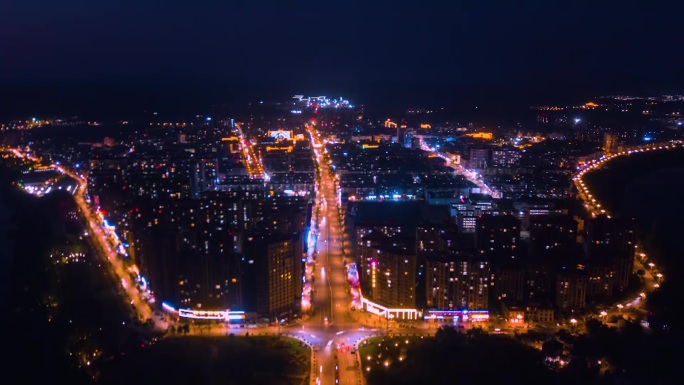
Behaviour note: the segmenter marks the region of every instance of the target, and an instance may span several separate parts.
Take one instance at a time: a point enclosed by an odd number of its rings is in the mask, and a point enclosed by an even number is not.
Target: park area
[[[446,384],[457,383],[461,384],[516,383],[549,383],[552,374],[541,364],[541,358],[537,353],[508,337],[502,336],[493,336],[477,331],[467,334],[449,328],[438,331],[436,337],[378,337],[369,339],[359,345],[360,363],[369,385],[428,384]]]
[[[175,337],[162,339],[157,342],[115,358],[103,367],[101,378],[104,384],[238,384],[255,384],[296,385],[307,384],[310,368],[310,348],[299,341],[287,338],[252,336],[247,337],[235,336],[220,337]]]

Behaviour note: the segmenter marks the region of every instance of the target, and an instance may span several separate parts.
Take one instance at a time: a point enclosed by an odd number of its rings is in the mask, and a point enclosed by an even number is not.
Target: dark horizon
[[[611,84],[600,86],[579,80],[550,83],[534,87],[522,84],[511,86],[486,85],[465,87],[454,84],[431,84],[412,82],[377,82],[336,84],[332,82],[322,82],[320,87],[310,84],[295,85],[291,84],[279,84],[259,85],[246,82],[198,81],[160,78],[156,79],[87,80],[71,81],[10,81],[0,82],[0,119],[19,119],[31,116],[80,116],[95,119],[120,119],[136,117],[154,110],[174,116],[213,112],[217,106],[228,104],[240,105],[258,101],[273,102],[287,102],[295,93],[316,96],[343,97],[358,105],[363,105],[387,113],[399,113],[410,108],[441,108],[456,110],[477,106],[482,109],[495,110],[503,117],[523,111],[534,105],[569,104],[583,103],[605,95],[624,94],[639,96],[653,96],[679,92],[665,87],[656,88],[649,86],[646,81],[621,82],[617,79]]]
[[[531,104],[576,102],[608,93],[658,94],[684,92],[684,74],[679,69],[684,53],[678,49],[680,33],[678,26],[683,4],[662,4],[609,0],[594,4],[572,2],[561,4],[532,0],[519,3],[497,0],[487,4],[398,1],[327,3],[255,1],[243,4],[190,4],[176,0],[165,1],[163,7],[151,1],[120,4],[73,0],[54,2],[29,0],[0,3],[0,50],[6,60],[0,61],[0,116],[22,117],[28,114],[123,114],[146,108],[167,108],[173,111],[207,109],[214,104],[258,99],[285,99],[296,93],[326,94],[346,97],[358,103],[396,109],[440,104],[476,103],[515,108]]]

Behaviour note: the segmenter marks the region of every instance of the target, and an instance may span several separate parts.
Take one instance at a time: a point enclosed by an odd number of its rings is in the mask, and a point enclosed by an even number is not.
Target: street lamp
[[[651,270],[653,270],[653,269],[655,265],[653,262],[651,262],[648,264]]]
[[[602,318],[602,323],[605,323],[605,319],[607,315],[607,312],[605,311],[601,311],[600,314]]]
[[[617,307],[618,307],[618,311],[621,312],[621,310],[624,306],[622,304],[618,304]]]

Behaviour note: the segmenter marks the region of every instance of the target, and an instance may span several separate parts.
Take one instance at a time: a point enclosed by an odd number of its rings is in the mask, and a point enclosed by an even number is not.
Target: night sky
[[[477,93],[539,97],[602,92],[676,92],[684,90],[681,14],[684,5],[671,1],[519,1],[503,0],[481,1],[273,1],[215,1],[5,0],[0,3],[0,82],[11,85],[4,90],[26,84],[133,84],[174,84],[193,85],[240,84],[240,90],[256,89],[282,92],[374,94],[402,89],[415,96],[433,92],[442,95]]]

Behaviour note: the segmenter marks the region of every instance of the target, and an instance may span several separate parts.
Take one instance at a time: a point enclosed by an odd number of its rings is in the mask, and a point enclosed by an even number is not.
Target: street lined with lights
[[[678,148],[684,148],[684,143],[681,141],[675,141],[662,144],[650,144],[629,149],[624,150],[614,154],[603,155],[599,159],[595,159],[582,165],[578,166],[578,173],[572,178],[580,198],[584,201],[584,205],[593,217],[600,215],[606,215],[609,219],[611,216],[605,208],[589,190],[588,186],[584,182],[582,178],[587,173],[600,168],[608,162],[617,158],[634,154],[662,150],[668,150]]]
[[[267,174],[264,172],[264,168],[262,163],[255,153],[252,145],[245,136],[239,123],[233,123],[237,129],[240,147],[243,153],[244,164],[250,177],[256,179],[267,178]]]
[[[578,192],[578,195],[583,202],[585,207],[593,217],[604,215],[608,218],[612,216],[591,192],[583,179],[586,173],[599,169],[608,162],[617,158],[648,152],[655,151],[671,150],[677,148],[684,148],[684,144],[681,140],[664,143],[655,143],[623,150],[614,154],[604,155],[599,158],[578,167],[579,171],[574,177],[573,181]],[[633,271],[643,271],[644,286],[647,291],[652,291],[658,288],[664,278],[663,274],[656,269],[656,265],[648,260],[647,254],[643,252],[639,252],[639,246],[635,245],[636,258],[634,258],[634,264]],[[620,303],[615,306],[619,315],[625,307],[637,309],[643,304],[642,300],[646,298],[646,293],[641,293],[637,298],[625,304]],[[600,315],[603,322],[609,313],[605,311],[601,311]],[[644,268],[644,264],[648,265],[649,269]]]
[[[233,320],[244,320],[244,312],[228,311],[199,311],[187,309],[178,309],[166,303],[160,305],[163,310],[183,318],[222,321],[229,322],[219,327],[203,328],[190,328],[190,334],[223,336],[228,334],[287,335],[300,340],[312,348],[312,383],[357,385],[363,380],[358,363],[357,344],[369,337],[383,334],[384,330],[363,327],[350,313],[352,303],[347,284],[356,294],[353,298],[361,298],[357,274],[346,261],[340,207],[339,184],[330,174],[330,167],[318,150],[325,147],[318,141],[313,141],[317,159],[321,172],[321,178],[316,187],[319,197],[316,207],[320,209],[320,221],[313,222],[310,240],[312,264],[307,267],[307,275],[313,278],[314,272],[319,271],[321,275],[315,282],[315,290],[311,285],[307,286],[309,305],[313,311],[313,316],[298,325],[288,325],[287,333],[281,333],[280,323],[275,334],[270,327],[235,328],[228,323]],[[106,221],[106,213],[90,205],[86,196],[87,178],[54,163],[49,167],[77,181],[77,186],[70,190],[87,223],[86,235],[96,250],[108,263],[136,316],[142,320],[150,320],[156,330],[165,331],[169,326],[162,316],[156,316],[151,305],[154,297],[144,278],[140,276],[136,266],[124,262],[127,253],[113,226]],[[251,153],[251,175],[258,177],[264,174],[256,157]],[[40,160],[17,149],[9,149],[16,157],[28,159],[39,164]],[[356,366],[356,370],[339,370],[341,366],[348,368]],[[250,153],[252,147],[245,145],[243,149]],[[434,330],[427,330],[422,334],[432,334]],[[312,125],[311,134],[317,136]],[[298,332],[292,327],[302,327]],[[354,277],[356,281],[350,284]]]
[[[120,282],[121,286],[138,318],[142,320],[152,320],[156,329],[164,331],[168,325],[160,319],[154,316],[149,301],[152,297],[148,296],[149,288],[140,288],[132,278],[138,267],[132,266],[125,266],[124,262],[120,256],[122,250],[111,242],[113,238],[117,238],[112,227],[107,225],[100,211],[93,212],[86,201],[87,179],[82,175],[77,174],[57,164],[51,164],[51,168],[74,179],[79,184],[72,195],[88,226],[87,232],[88,236],[96,250],[106,261]],[[13,154],[18,157],[28,159],[39,164],[41,160],[17,149],[12,149]]]
[[[356,351],[359,342],[372,335],[385,334],[382,329],[364,329],[358,315],[350,312],[365,304],[358,285],[358,274],[345,249],[344,220],[341,208],[341,196],[337,176],[332,172],[326,148],[314,125],[306,125],[311,138],[312,150],[320,174],[316,181],[315,213],[312,219],[306,267],[306,279],[302,296],[302,310],[310,310],[311,317],[287,330],[312,347],[312,383],[358,384],[362,381],[361,368]],[[155,317],[151,305],[155,301],[150,289],[135,267],[126,260],[127,253],[113,226],[108,223],[105,213],[90,204],[86,192],[88,183],[86,177],[75,173],[58,164],[53,164],[49,167],[75,180],[77,185],[68,185],[67,189],[73,196],[88,225],[86,236],[91,240],[99,254],[105,257],[132,306],[140,319],[152,320],[158,329],[165,330],[168,325],[159,317]],[[611,160],[632,154],[684,147],[680,141],[661,145],[653,144],[604,156],[581,166],[573,181],[585,206],[592,216],[611,215],[583,181],[584,174],[598,169]],[[635,299],[617,304],[599,313],[603,321],[615,311],[620,312],[640,308],[649,292],[658,288],[665,276],[636,245],[637,251],[633,271],[644,270],[645,290]],[[163,308],[184,318],[225,321],[245,319],[244,312],[216,311],[196,311],[175,308],[168,304],[162,304]],[[260,161],[238,125],[240,140],[250,177],[267,179]],[[489,188],[478,174],[453,163],[433,148],[426,149],[445,159],[450,167],[474,183],[484,192],[499,199],[501,194]],[[42,188],[23,187],[26,192],[41,196],[50,192],[50,185]],[[15,148],[13,154],[39,163],[41,161]],[[573,318],[568,321],[574,330],[582,326],[581,320]],[[228,328],[217,328],[217,333],[230,329],[231,325],[224,325]],[[384,310],[374,316],[386,316],[388,312]],[[345,367],[355,367],[355,370],[339,370]],[[235,334],[251,331],[246,328]],[[278,335],[282,325],[278,324]]]
[[[496,199],[502,198],[501,192],[497,191],[486,185],[481,175],[475,171],[464,168],[461,164],[454,163],[446,154],[441,153],[435,148],[430,148],[425,142],[421,142],[421,149],[435,154],[446,161],[447,166],[453,169],[456,174],[465,176],[467,180],[476,185],[480,189],[482,193],[489,195]]]
[[[315,253],[317,257],[312,261],[316,268],[310,268],[312,272],[320,271],[320,275],[315,277],[314,285],[312,317],[303,326],[309,331],[314,330],[317,337],[315,346],[321,350],[314,352],[314,359],[319,366],[318,373],[311,373],[313,383],[358,385],[362,374],[357,370],[339,370],[340,361],[356,362],[356,357],[346,357],[351,354],[351,347],[347,350],[343,346],[351,346],[350,341],[354,341],[366,336],[373,332],[360,329],[350,314],[350,300],[346,289],[347,283],[347,271],[344,247],[342,223],[340,216],[340,202],[337,182],[331,174],[329,160],[325,158],[326,150],[313,124],[307,126],[320,176],[316,188],[318,198],[315,212],[320,213],[320,221],[318,221],[316,249]]]

